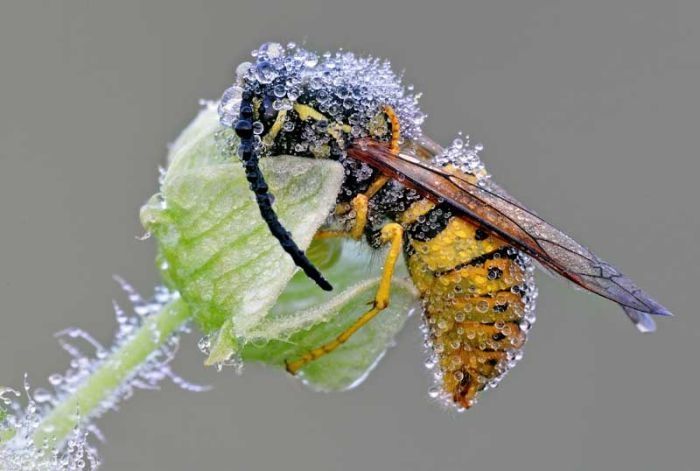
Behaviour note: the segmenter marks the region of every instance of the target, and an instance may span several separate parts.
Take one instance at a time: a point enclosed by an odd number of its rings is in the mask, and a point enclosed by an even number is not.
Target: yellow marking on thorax
[[[293,106],[302,121],[306,121],[310,119],[318,121],[329,121],[329,118],[317,110],[308,105],[296,103]],[[341,141],[343,132],[348,134],[351,133],[352,129],[351,125],[334,122],[328,125],[327,132],[337,141]],[[324,150],[314,154],[317,157],[327,157],[325,148]],[[328,152],[330,152],[330,148],[328,148]]]
[[[298,103],[294,103],[293,107],[299,116],[301,120],[306,121],[310,119],[319,120],[328,120],[328,118],[320,112],[312,107],[307,105]]]
[[[342,137],[343,132],[347,134],[351,133],[352,129],[349,125],[345,124],[333,123],[328,127],[328,132],[332,137],[338,141],[340,141]]]

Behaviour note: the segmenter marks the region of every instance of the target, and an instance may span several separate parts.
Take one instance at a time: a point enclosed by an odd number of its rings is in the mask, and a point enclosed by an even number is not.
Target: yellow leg
[[[314,237],[316,239],[323,239],[335,237],[343,237],[348,236],[358,241],[363,235],[368,219],[369,198],[364,194],[359,194],[354,197],[350,204],[350,209],[355,211],[355,215],[352,228],[348,231],[318,231]]]
[[[397,260],[401,252],[403,239],[403,227],[396,223],[389,223],[381,229],[380,239],[382,243],[389,243],[390,247],[384,265],[378,289],[375,296],[372,309],[363,314],[347,329],[330,342],[312,350],[295,360],[291,361],[285,361],[287,371],[295,375],[300,369],[310,362],[333,351],[342,345],[357,331],[389,305],[391,282]]]
[[[400,146],[399,143],[401,135],[400,130],[400,122],[393,108],[389,105],[385,105],[383,110],[389,119],[391,126],[391,132],[390,149],[392,153],[397,154],[399,151]]]
[[[364,194],[369,198],[373,196],[386,184],[389,179],[389,176],[382,175],[377,178],[370,186]]]

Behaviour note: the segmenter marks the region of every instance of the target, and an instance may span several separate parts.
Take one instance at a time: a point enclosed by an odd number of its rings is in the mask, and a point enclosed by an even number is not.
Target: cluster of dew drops
[[[10,388],[0,388],[0,406],[8,413],[0,425],[0,430],[14,430],[14,436],[0,447],[0,468],[5,471],[48,470],[74,471],[95,469],[101,464],[96,450],[89,440],[92,435],[102,442],[104,438],[92,421],[107,411],[116,409],[121,401],[129,399],[137,389],[156,390],[163,379],[168,379],[185,390],[196,392],[205,391],[208,387],[190,383],[174,373],[169,365],[179,347],[179,334],[188,332],[189,328],[185,325],[165,339],[161,339],[162,333],[153,328],[152,334],[154,341],[163,341],[161,347],[152,352],[145,361],[87,417],[68,437],[62,447],[56,448],[49,442],[40,447],[35,446],[32,438],[39,428],[42,421],[52,409],[74,393],[122,346],[132,340],[147,319],[161,311],[165,305],[177,298],[177,294],[163,287],[156,287],[152,297],[144,298],[131,286],[120,278],[116,278],[131,303],[131,311],[125,311],[117,302],[113,302],[117,327],[111,346],[105,346],[89,333],[79,328],[68,328],[54,334],[60,345],[70,356],[69,368],[65,372],[51,374],[48,378],[49,388],[30,388],[29,381],[25,378],[23,401],[19,392]]]
[[[424,336],[424,346],[426,350],[425,367],[432,372],[433,383],[428,392],[429,397],[438,402],[442,407],[453,409],[460,413],[467,410],[455,402],[444,386],[444,373],[440,367],[440,357],[444,352],[445,344],[436,340],[433,330],[442,326],[433,326],[425,316],[421,325],[421,331]],[[519,321],[519,329],[526,337],[536,320],[536,301],[538,293],[534,277],[535,266],[530,257],[512,248],[517,254],[516,263],[520,266],[523,272],[523,279],[521,283],[512,287],[511,291],[522,296],[524,303],[522,315]],[[525,341],[506,351],[506,358],[498,364],[499,372],[498,376],[489,379],[478,376],[474,379],[484,386],[483,391],[496,388],[509,371],[523,358]],[[507,329],[510,329],[506,322],[495,322],[494,327],[505,334],[509,333]],[[454,312],[454,321],[458,323],[465,321],[465,314],[463,310]],[[482,312],[489,306],[465,307],[469,309],[474,308]],[[472,405],[476,404],[478,397],[473,400]],[[461,375],[461,371],[457,371],[455,375]],[[462,376],[455,378],[459,381]],[[451,347],[457,348],[458,344]]]
[[[481,143],[472,144],[469,135],[464,135],[460,132],[450,145],[443,149],[443,151],[434,158],[433,162],[439,166],[445,166],[450,165],[455,167],[463,172],[476,177],[479,182],[486,182],[490,178],[481,159],[480,154],[484,148]]]
[[[258,96],[270,97],[274,110],[291,110],[301,95],[313,98],[315,108],[330,118],[330,122],[317,124],[324,127],[336,122],[350,125],[352,138],[359,138],[367,136],[370,121],[384,105],[392,105],[402,126],[402,134],[408,138],[419,136],[425,116],[418,106],[419,94],[413,94],[413,85],[403,86],[402,77],[393,71],[390,62],[369,56],[363,57],[350,52],[339,51],[334,53],[328,52],[320,55],[291,43],[286,45],[270,42],[262,45],[259,49],[252,51],[254,62],[243,62],[236,68],[236,81],[221,97],[218,111],[222,125],[230,129],[238,121],[242,90],[250,90]],[[298,154],[311,150],[329,136],[320,126],[312,132],[302,134],[294,149]],[[253,126],[254,135],[258,144],[265,129],[262,121],[254,121]],[[288,120],[282,125],[285,131],[293,131],[294,123]]]
[[[429,397],[444,407],[452,409],[458,412],[465,412],[465,408],[455,402],[452,397],[445,389],[443,385],[444,373],[439,366],[440,362],[439,357],[446,345],[434,343],[432,330],[434,329],[425,317],[421,325],[421,331],[424,336],[424,346],[426,350],[425,367],[432,372],[433,383],[428,392]],[[517,263],[523,268],[525,278],[522,284],[514,286],[512,290],[518,290],[525,301],[522,317],[519,322],[520,330],[526,337],[536,319],[535,311],[538,294],[534,278],[534,271],[535,267],[530,258],[520,252]],[[474,379],[484,386],[483,391],[496,388],[509,371],[523,358],[524,341],[519,346],[506,351],[506,359],[498,364],[499,371],[498,376],[489,379],[479,376]],[[497,321],[493,326],[506,334],[507,323]],[[454,314],[454,322],[461,322],[465,319],[463,311],[459,311]],[[473,399],[472,405],[477,404],[478,396]],[[457,371],[455,375],[460,375],[461,371]],[[457,377],[458,382],[463,378]]]
[[[76,428],[70,433],[62,447],[56,448],[48,444],[41,447],[34,445],[32,438],[46,412],[46,408],[34,398],[31,392],[28,380],[25,375],[24,387],[26,396],[26,405],[22,406],[20,401],[21,393],[11,388],[0,388],[0,407],[9,409],[10,413],[3,422],[0,429],[13,430],[15,434],[11,439],[0,446],[0,469],[7,471],[74,471],[99,469],[101,463],[97,450],[89,441],[89,434],[98,432],[89,428]]]

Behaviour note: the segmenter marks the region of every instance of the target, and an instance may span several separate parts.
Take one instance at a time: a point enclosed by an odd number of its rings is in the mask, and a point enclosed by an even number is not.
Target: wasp
[[[388,246],[378,289],[369,309],[335,339],[285,363],[288,371],[293,375],[310,362],[337,349],[357,331],[389,305],[392,275],[402,253],[423,303],[425,331],[439,382],[437,395],[462,410],[473,406],[479,392],[494,385],[518,360],[533,318],[534,302],[537,293],[532,280],[533,261],[586,290],[618,303],[641,332],[656,329],[652,316],[668,316],[672,314],[617,270],[519,202],[491,180],[479,158],[480,146],[472,146],[458,140],[446,149],[424,136],[420,128],[425,117],[417,107],[417,99],[386,62],[345,52],[320,56],[291,44],[266,43],[253,53],[255,61],[243,63],[237,70],[237,83],[225,92],[219,104],[220,123],[233,128],[240,141],[237,149],[262,216],[270,230],[298,266],[325,291],[333,288],[292,239],[274,213],[273,198],[258,165],[260,156],[289,155],[336,160],[344,166],[346,175],[334,210],[315,238],[347,237],[358,240],[364,238],[373,249]]]

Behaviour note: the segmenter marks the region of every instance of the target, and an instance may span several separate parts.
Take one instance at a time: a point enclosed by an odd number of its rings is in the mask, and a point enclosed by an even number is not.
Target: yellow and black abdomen
[[[423,300],[426,332],[432,353],[429,361],[435,369],[435,376],[439,383],[432,394],[466,409],[473,405],[477,392],[489,386],[493,386],[520,357],[530,323],[534,320],[533,314],[535,293],[529,260],[501,239],[459,216],[446,204],[436,204],[424,198],[414,202],[395,218],[405,229],[405,253],[409,272]]]

